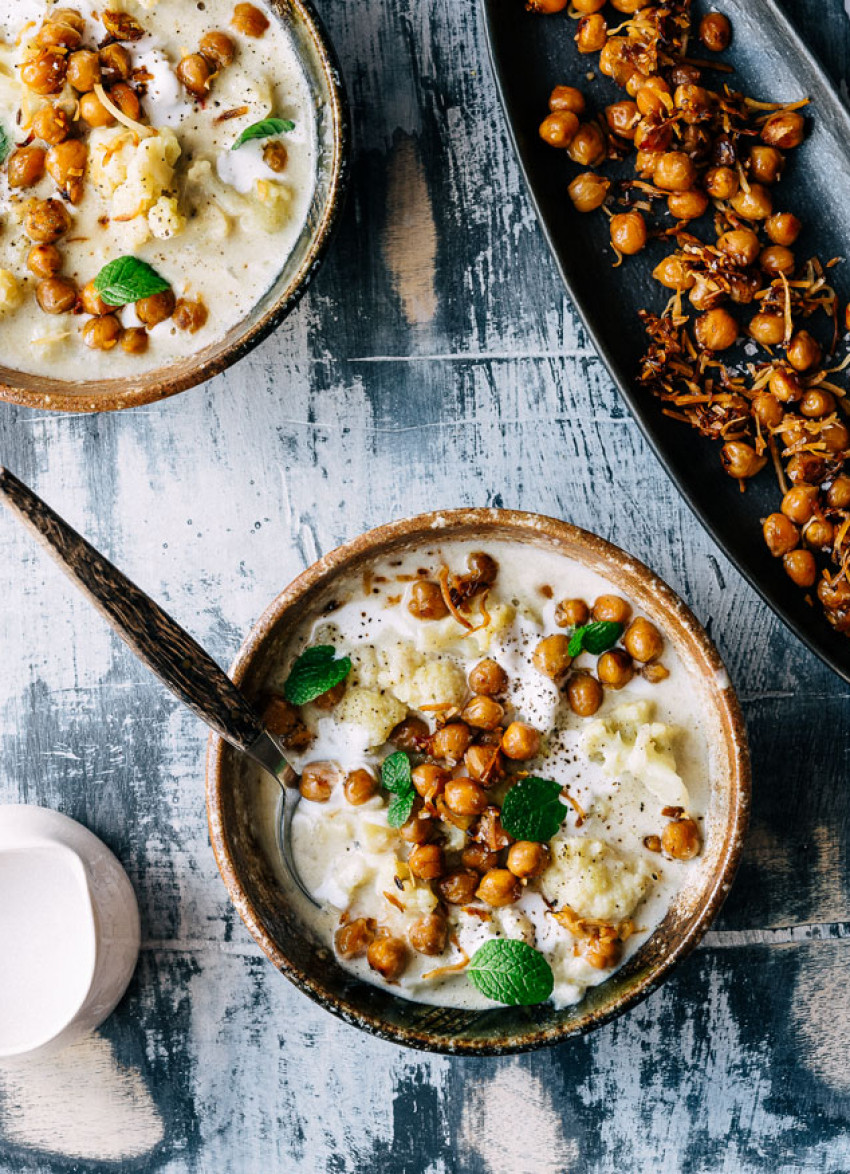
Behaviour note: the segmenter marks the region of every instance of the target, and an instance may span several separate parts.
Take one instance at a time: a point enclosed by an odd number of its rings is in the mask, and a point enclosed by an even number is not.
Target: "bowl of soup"
[[[210,743],[206,786],[212,845],[227,888],[246,925],[272,962],[305,993],[346,1020],[395,1042],[455,1054],[497,1054],[543,1046],[595,1028],[647,996],[697,943],[722,904],[737,867],[746,825],[750,784],[746,737],[738,702],[717,651],[686,605],[644,565],[600,538],[555,519],[503,510],[462,510],[430,514],[381,527],[330,553],[296,579],[267,610],[242,647],[231,674],[257,705],[296,772],[301,797],[292,822],[292,855],[309,900],[290,881],[280,855],[281,789],[214,736]]]
[[[308,0],[204,0],[128,0],[115,9],[87,0],[65,6],[40,0],[0,0],[0,398],[42,408],[78,411],[114,410],[150,402],[197,385],[234,363],[271,332],[297,303],[323,256],[341,211],[348,171],[349,131],[345,94],[334,52]]]

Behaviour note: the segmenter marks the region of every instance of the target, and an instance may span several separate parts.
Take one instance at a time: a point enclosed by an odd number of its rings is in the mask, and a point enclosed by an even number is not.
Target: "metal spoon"
[[[292,817],[300,799],[296,775],[277,739],[266,729],[254,708],[210,656],[169,616],[9,471],[0,467],[0,497],[81,590],[135,654],[177,698],[226,741],[243,752],[275,778],[282,788],[283,810],[280,822],[279,847],[289,876],[306,898],[316,905],[294,867],[291,838]]]

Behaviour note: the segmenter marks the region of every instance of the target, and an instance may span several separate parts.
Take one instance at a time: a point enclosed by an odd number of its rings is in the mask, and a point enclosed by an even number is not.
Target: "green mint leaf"
[[[617,622],[605,621],[591,623],[575,629],[571,635],[568,647],[568,655],[574,658],[584,651],[598,656],[614,646],[622,635],[623,625]]]
[[[405,795],[413,789],[410,761],[407,754],[403,751],[397,751],[386,758],[381,767],[382,784],[385,789],[399,795]]]
[[[567,809],[560,799],[561,788],[558,783],[530,775],[514,784],[506,794],[501,810],[501,821],[503,829],[516,839],[544,843],[552,839],[559,830]]]
[[[577,657],[583,650],[584,635],[586,627],[579,627],[573,631],[569,642],[567,651],[569,656],[573,658]]]
[[[334,659],[335,651],[334,646],[316,646],[306,649],[296,660],[284,685],[284,697],[294,705],[303,705],[321,696],[345,679],[351,669],[351,661],[349,657]]]
[[[111,306],[123,306],[171,289],[170,283],[163,278],[147,263],[133,256],[123,256],[105,265],[94,280],[95,290],[104,302]]]
[[[388,822],[389,826],[396,829],[402,827],[410,817],[413,809],[416,793],[412,790],[396,795],[388,807]]]
[[[489,999],[506,1005],[527,1006],[545,1002],[553,992],[554,978],[550,965],[540,952],[520,940],[493,939],[484,943],[475,953],[466,972],[473,985]]]
[[[290,120],[271,117],[253,124],[245,128],[231,148],[234,151],[249,141],[271,137],[283,133],[291,132],[296,124]]]
[[[13,144],[11,139],[4,128],[0,127],[0,164],[4,163],[12,151]]]

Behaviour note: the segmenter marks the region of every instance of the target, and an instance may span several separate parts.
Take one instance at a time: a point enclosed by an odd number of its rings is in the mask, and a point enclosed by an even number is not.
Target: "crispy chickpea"
[[[662,259],[653,271],[653,277],[666,288],[683,292],[693,288],[696,282],[696,276],[688,270],[682,259],[674,255],[670,255]]]
[[[618,965],[622,955],[622,943],[615,937],[611,938],[594,936],[579,942],[579,951],[589,965],[599,970],[610,969]]]
[[[819,599],[825,608],[831,610],[850,607],[850,585],[845,578],[832,583],[825,578],[818,583],[817,594]]]
[[[664,640],[657,627],[650,621],[643,617],[637,617],[631,623],[624,634],[623,643],[626,650],[636,661],[645,664],[655,660],[662,654],[664,647]]]
[[[580,125],[578,116],[568,111],[550,113],[539,126],[539,134],[543,141],[553,147],[565,149],[570,145]]]
[[[345,799],[353,806],[363,805],[376,795],[379,789],[377,781],[373,774],[368,770],[361,768],[348,773],[344,786]]]
[[[566,689],[567,700],[572,711],[579,716],[586,717],[591,716],[599,710],[604,698],[604,691],[598,680],[587,673],[574,673],[568,681]]]
[[[691,83],[678,84],[674,92],[673,97],[674,105],[683,121],[692,124],[704,120],[710,115],[711,107],[711,99],[709,93],[701,86]]]
[[[288,152],[284,144],[279,141],[267,142],[263,149],[263,162],[274,172],[278,174],[284,171],[288,163]]]
[[[236,50],[235,43],[225,32],[213,30],[203,34],[199,44],[200,53],[211,63],[217,71],[227,67],[233,62]]]
[[[784,412],[781,404],[774,395],[769,392],[761,392],[752,400],[753,412],[758,421],[769,430],[777,428],[782,420]]]
[[[206,307],[202,300],[178,299],[173,315],[174,323],[179,329],[192,334],[196,333],[206,324],[209,315]]]
[[[808,437],[804,418],[788,413],[783,419],[779,432],[783,442],[788,448],[804,442]]]
[[[602,74],[613,79],[619,85],[624,86],[634,71],[635,67],[630,55],[630,45],[626,37],[612,36],[605,40],[601,48],[599,60],[599,69]],[[578,24],[580,31],[582,22]]]
[[[436,823],[423,808],[422,804],[417,800],[411,815],[398,831],[404,842],[419,845],[426,843],[432,838],[436,829]]]
[[[797,371],[803,372],[811,369],[819,364],[822,356],[821,347],[813,337],[805,330],[799,330],[792,336],[786,351],[786,357],[791,366]]]
[[[67,313],[74,309],[77,301],[77,290],[71,281],[57,277],[43,279],[37,284],[36,291],[36,296],[39,306],[45,313],[57,315]]]
[[[607,41],[607,24],[603,16],[599,12],[583,16],[579,21],[574,39],[579,53],[584,54],[599,52],[604,49]]]
[[[834,537],[834,528],[831,522],[823,518],[814,518],[805,529],[803,536],[807,547],[825,550],[831,548]]]
[[[145,34],[145,30],[135,17],[126,12],[109,9],[101,13],[101,19],[110,37],[115,40],[133,43],[143,38]]]
[[[788,460],[786,468],[787,477],[793,485],[818,483],[823,477],[825,473],[825,460],[820,456],[813,453],[797,453]]]
[[[63,259],[58,249],[53,244],[39,244],[30,249],[27,259],[27,267],[32,274],[40,278],[55,277],[60,271],[63,264]]]
[[[319,803],[326,802],[330,797],[333,787],[339,776],[339,771],[335,764],[325,761],[317,761],[306,765],[302,772],[299,789],[303,798]]]
[[[717,12],[708,12],[702,18],[699,25],[699,39],[707,50],[714,52],[721,52],[727,49],[731,43],[732,37],[732,28],[729,20],[724,14]]]
[[[604,594],[597,597],[593,605],[591,614],[594,621],[599,622],[610,622],[624,624],[629,620],[632,610],[631,604],[622,597],[611,594]]]
[[[642,77],[635,96],[637,106],[641,115],[645,116],[649,114],[662,115],[667,111],[668,107],[665,97],[669,99],[669,108],[672,109],[672,98],[670,94],[670,86],[663,77],[657,76]]]
[[[124,46],[116,42],[100,48],[99,56],[102,78],[105,84],[110,85],[120,81],[126,81],[132,74],[132,60],[129,50]]]
[[[829,452],[835,453],[842,452],[850,447],[850,431],[844,423],[835,422],[825,426],[820,432],[819,436]]]
[[[213,72],[209,61],[200,53],[195,53],[186,56],[180,61],[176,69],[177,78],[188,91],[195,97],[203,97],[210,91],[210,79]]]
[[[457,778],[446,781],[444,793],[445,802],[450,811],[458,815],[480,815],[488,805],[487,793],[480,784],[469,778]]]
[[[55,9],[50,12],[50,18],[45,21],[34,39],[36,44],[41,48],[47,49],[54,48],[62,48],[66,50],[73,50],[81,43],[84,23],[79,13],[69,9]]]
[[[781,557],[798,546],[800,537],[799,532],[795,526],[784,513],[773,513],[766,518],[763,524],[763,534],[767,547],[773,557]]]
[[[613,215],[610,222],[610,236],[613,247],[619,252],[626,255],[633,255],[639,252],[645,247],[647,239],[647,230],[645,221],[641,213],[636,211]]]
[[[612,7],[621,13],[632,14],[652,3],[652,0],[610,0]]]
[[[671,151],[662,155],[656,165],[653,178],[656,186],[661,189],[670,192],[683,192],[692,189],[696,176],[696,170],[692,161],[689,156],[679,151]]]
[[[13,151],[9,158],[7,175],[9,186],[13,188],[28,188],[37,184],[44,175],[46,152],[39,146],[22,146]]]
[[[802,115],[795,111],[784,111],[775,114],[768,118],[763,127],[761,133],[762,141],[768,145],[784,149],[790,149],[799,146],[803,139],[805,131],[805,121]]]
[[[507,859],[507,868],[515,876],[522,879],[536,877],[542,874],[550,863],[550,851],[545,844],[529,841],[518,841],[509,848]]]
[[[668,823],[663,830],[661,840],[664,851],[674,859],[689,860],[700,854],[701,840],[698,828],[694,820],[687,818],[682,818]]]
[[[543,15],[557,14],[565,9],[570,0],[529,0],[528,6],[530,10]]]
[[[410,595],[407,605],[408,612],[418,620],[427,621],[443,619],[450,613],[444,599],[439,585],[431,580],[421,579],[411,584]]]
[[[612,649],[602,654],[597,663],[597,674],[601,683],[610,688],[619,689],[625,686],[634,677],[634,670],[632,658],[628,652],[622,649]]]
[[[45,50],[23,64],[20,71],[21,80],[26,87],[38,95],[45,96],[57,93],[62,89],[66,79],[68,64],[64,51],[56,50]]]
[[[535,728],[525,723],[516,721],[510,723],[503,735],[501,745],[502,752],[509,758],[513,760],[522,761],[533,758],[539,753],[541,742],[541,735]]]
[[[750,321],[748,329],[751,337],[763,345],[768,346],[779,345],[785,338],[785,321],[783,315],[763,312],[755,314]]]
[[[556,682],[562,681],[571,665],[572,659],[568,652],[570,638],[564,634],[556,634],[544,638],[536,647],[532,655],[532,661],[536,669],[545,676]]]
[[[706,212],[709,202],[708,196],[697,188],[691,191],[679,193],[671,193],[668,198],[668,210],[673,217],[678,220],[687,220],[698,219]]]
[[[109,93],[109,97],[122,113],[136,122],[141,118],[141,104],[135,91],[127,84],[122,81],[113,86]]]
[[[800,485],[794,486],[785,493],[781,505],[782,513],[793,522],[801,526],[806,524],[813,516],[817,507],[819,491],[817,487]]]
[[[562,85],[554,87],[549,98],[549,109],[553,112],[570,112],[580,116],[584,113],[586,104],[584,96],[580,90],[571,86]]]
[[[474,832],[474,838],[479,842],[483,843],[492,851],[496,852],[510,845],[515,840],[506,832],[501,823],[501,815],[500,808],[494,805],[490,805],[481,816]]]
[[[115,118],[94,92],[83,94],[80,100],[79,107],[80,117],[90,126],[94,128],[108,127],[114,124]]]
[[[428,956],[438,956],[445,952],[448,942],[448,926],[446,918],[441,913],[432,913],[423,916],[416,920],[410,927],[408,931],[408,940],[413,949],[418,953]]]
[[[480,900],[493,907],[503,907],[515,903],[522,895],[523,887],[519,879],[507,868],[494,868],[485,873],[477,887],[475,895]]]
[[[81,292],[80,296],[82,307],[85,312],[94,316],[101,316],[113,314],[116,308],[104,302],[96,290],[94,281],[89,281]]]
[[[762,184],[773,184],[780,179],[785,160],[781,152],[774,147],[757,145],[751,149],[749,157],[749,173],[752,180]]]
[[[479,873],[465,869],[451,872],[439,880],[437,887],[442,899],[450,904],[459,905],[466,905],[474,901],[476,889],[479,883]]]
[[[827,491],[827,502],[830,507],[837,509],[846,509],[850,504],[850,476],[843,474],[839,474],[835,479],[830,487]]]
[[[759,255],[761,248],[758,236],[751,229],[735,229],[720,235],[716,245],[731,258],[738,266],[750,266]]]
[[[61,107],[49,105],[41,108],[33,118],[33,131],[36,137],[49,145],[55,145],[64,141],[70,133],[70,122],[67,114]]]
[[[81,94],[87,94],[92,91],[94,85],[102,81],[102,74],[100,58],[97,52],[86,50],[81,50],[68,57],[67,80],[70,85]]]
[[[588,621],[590,616],[590,610],[587,604],[583,599],[575,598],[570,598],[559,601],[555,613],[555,622],[560,627],[577,627],[585,625]]]
[[[444,874],[445,868],[444,856],[442,846],[435,844],[423,844],[415,847],[411,852],[407,862],[412,875],[418,879],[428,881],[437,879]]]
[[[496,696],[504,692],[508,684],[508,678],[504,669],[494,659],[486,658],[480,662],[470,670],[468,678],[469,687],[477,694],[485,696]]]
[[[716,308],[707,311],[695,320],[694,332],[697,343],[702,349],[716,352],[728,349],[738,340],[738,325],[734,317],[726,310],[722,308]]]
[[[574,135],[567,149],[570,158],[580,166],[592,167],[600,163],[606,158],[607,150],[605,139],[601,128],[594,122],[587,122],[581,124]]]
[[[169,289],[140,300],[135,307],[137,315],[144,325],[151,328],[170,318],[174,312],[176,301],[173,291]]]
[[[794,243],[802,230],[802,225],[798,218],[791,213],[778,213],[769,217],[765,224],[765,229],[769,237],[775,244],[789,246]]]
[[[500,724],[504,717],[504,707],[493,699],[485,696],[476,696],[466,705],[461,715],[462,719],[469,725],[478,729],[493,730]]]
[[[767,457],[758,455],[752,446],[743,442],[733,441],[724,445],[721,451],[721,460],[726,471],[729,475],[737,479],[747,479],[755,475],[762,470],[767,462]]]
[[[660,151],[644,149],[639,149],[635,156],[635,172],[641,178],[647,180],[651,180],[655,165],[661,153]]]
[[[744,219],[754,221],[766,219],[772,214],[772,199],[769,189],[761,184],[755,183],[750,185],[748,192],[742,189],[731,199],[731,206]]]
[[[705,187],[708,194],[712,199],[726,200],[731,199],[739,190],[739,178],[737,172],[728,167],[712,167],[706,174],[704,178]]]
[[[238,3],[235,8],[232,20],[232,24],[236,31],[244,35],[256,38],[262,37],[269,27],[269,21],[262,11],[250,3]]]
[[[349,922],[338,929],[335,934],[335,947],[337,952],[341,957],[349,959],[358,958],[364,956],[375,938],[375,922],[368,918],[359,918]]]
[[[806,391],[799,405],[799,410],[804,417],[811,418],[818,418],[828,415],[836,410],[837,406],[835,396],[830,392],[824,389],[815,387]]]
[[[603,205],[611,185],[609,180],[593,172],[584,172],[575,177],[568,186],[568,193],[573,204],[577,211],[584,213],[592,212]]]
[[[462,722],[451,722],[436,731],[430,740],[430,752],[434,758],[443,759],[454,764],[460,762],[469,746],[472,739],[472,735],[469,726]]]
[[[491,745],[482,743],[470,746],[463,758],[469,776],[479,782],[484,786],[491,786],[502,778],[504,774],[504,760],[498,745]]]
[[[408,953],[406,945],[399,939],[387,936],[378,938],[369,945],[367,952],[367,960],[370,967],[384,978],[388,982],[395,982],[404,971],[408,962]]]
[[[87,165],[88,153],[86,145],[80,140],[70,139],[50,148],[46,157],[46,167],[47,171],[58,187],[65,192],[72,204],[78,204],[82,198],[84,190],[84,178]]]
[[[424,799],[441,793],[450,776],[448,771],[436,764],[428,763],[422,763],[413,768],[411,777],[415,788],[419,795]]]
[[[785,246],[771,245],[762,249],[759,258],[759,264],[763,271],[771,275],[775,275],[781,273],[787,276],[793,274],[796,264],[794,253]]]
[[[279,694],[271,694],[266,698],[262,711],[262,718],[266,728],[280,740],[285,747],[299,750],[308,748],[312,740],[312,735],[305,725],[298,709]]]
[[[640,119],[640,115],[636,103],[630,100],[622,100],[609,105],[605,109],[605,116],[608,127],[613,134],[623,139],[630,140],[634,138],[635,128]]]
[[[769,382],[771,393],[782,403],[792,403],[802,399],[803,389],[796,372],[783,367],[778,367],[771,374]]]
[[[121,346],[124,351],[129,354],[143,354],[147,351],[149,344],[149,337],[145,329],[137,327],[133,327],[124,331],[121,340]]]
[[[474,871],[482,874],[497,866],[498,860],[498,854],[490,849],[484,843],[472,843],[462,850],[461,860],[465,869]]]
[[[106,351],[112,350],[120,341],[123,331],[122,323],[112,313],[107,315],[90,319],[85,325],[82,332],[83,343],[91,349]]]
[[[593,14],[600,11],[604,6],[606,0],[573,0],[573,7],[579,13],[583,15]]]

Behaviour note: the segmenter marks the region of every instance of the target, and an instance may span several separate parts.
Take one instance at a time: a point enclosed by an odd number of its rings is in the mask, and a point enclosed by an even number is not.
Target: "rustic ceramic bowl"
[[[654,934],[628,963],[574,1006],[558,1010],[550,1006],[472,1011],[427,1006],[407,1001],[352,977],[336,964],[331,952],[311,942],[287,901],[268,839],[258,831],[266,820],[259,802],[259,780],[238,754],[214,735],[210,740],[207,768],[207,804],[212,846],[230,896],[254,938],[277,968],[307,995],[348,1022],[384,1038],[413,1047],[454,1054],[496,1055],[549,1045],[589,1031],[614,1018],[652,992],[701,939],[726,897],[739,861],[750,799],[750,774],[745,729],[738,702],[716,649],[687,606],[645,566],[599,537],[552,518],[504,510],[462,510],[428,514],[378,528],[331,552],[300,575],[268,608],[246,640],[232,668],[232,677],[250,698],[258,696],[280,662],[281,651],[294,627],[329,603],[340,580],[398,552],[440,539],[474,539],[486,550],[488,539],[553,549],[607,577],[662,629],[697,678],[717,741],[704,848],[693,877]]]
[[[120,410],[166,398],[204,382],[240,360],[276,328],[297,303],[321,263],[342,211],[350,164],[350,126],[347,100],[336,56],[310,0],[268,0],[289,33],[308,82],[315,109],[318,145],[316,188],[304,227],[276,281],[246,318],[219,341],[177,363],[130,378],[84,382],[80,380],[59,381],[54,378],[17,372],[0,363],[0,400],[53,411],[94,412]]]

